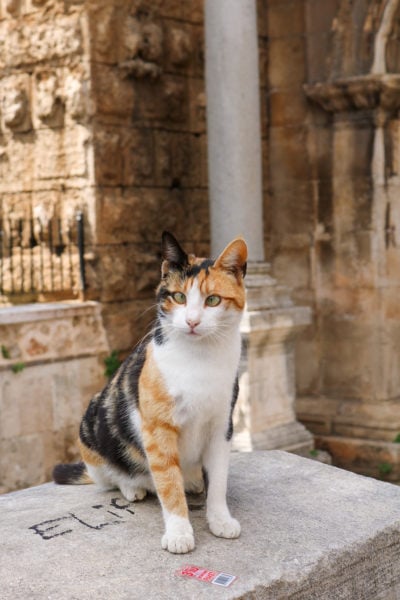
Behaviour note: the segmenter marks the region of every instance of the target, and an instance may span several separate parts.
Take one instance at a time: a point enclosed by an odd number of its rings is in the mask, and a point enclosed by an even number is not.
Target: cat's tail
[[[80,463],[64,464],[58,464],[54,467],[52,476],[55,483],[60,484],[75,484],[73,485],[89,484],[93,483],[93,482],[88,473],[84,462],[78,462]]]

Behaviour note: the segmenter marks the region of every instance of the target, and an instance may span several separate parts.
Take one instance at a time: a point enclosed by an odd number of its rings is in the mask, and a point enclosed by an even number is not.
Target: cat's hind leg
[[[135,477],[124,476],[123,474],[118,476],[117,484],[124,497],[129,501],[134,502],[143,500],[146,496],[148,491],[153,492],[155,491],[150,476],[144,475],[139,475]]]
[[[202,469],[200,463],[197,464],[188,466],[188,467],[183,466],[182,470],[184,479],[185,491],[188,493],[197,494],[201,494],[205,489]]]

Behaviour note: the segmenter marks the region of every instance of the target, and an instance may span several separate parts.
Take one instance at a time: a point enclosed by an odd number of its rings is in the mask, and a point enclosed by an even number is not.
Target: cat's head
[[[246,272],[247,248],[245,241],[241,238],[234,239],[223,251],[216,260],[199,258],[185,252],[172,234],[164,232],[162,236],[162,277],[157,293],[160,323],[167,334],[178,335],[198,340],[203,339],[224,339],[231,328],[238,325],[245,303],[244,277]]]

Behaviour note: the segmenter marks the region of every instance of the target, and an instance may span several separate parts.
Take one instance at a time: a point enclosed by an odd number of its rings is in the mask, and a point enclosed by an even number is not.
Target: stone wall
[[[400,477],[399,449],[393,442],[400,430],[399,390],[400,386],[400,334],[397,301],[400,282],[398,239],[399,218],[398,111],[400,99],[398,50],[400,10],[394,2],[356,1],[352,2],[307,0],[269,3],[269,46],[270,164],[271,195],[269,205],[271,243],[268,250],[274,274],[294,289],[294,297],[301,304],[308,303],[314,308],[314,324],[297,344],[298,411],[300,418],[319,438],[318,445],[331,451],[338,465],[378,476],[384,471],[391,479]]]
[[[76,443],[81,416],[91,396],[105,385],[103,358],[108,350],[99,304],[92,302],[71,302],[38,304],[5,308],[0,311],[0,493],[49,481],[54,464],[60,461],[71,461],[78,458]]]
[[[275,278],[292,289],[295,303],[313,308],[314,320],[297,344],[296,366],[299,415],[341,465],[373,474],[389,469],[391,477],[400,477],[400,464],[392,441],[399,432],[400,334],[397,302],[399,283],[399,119],[399,9],[394,1],[379,0],[258,0],[264,182],[265,249]],[[87,299],[100,300],[109,346],[124,354],[144,333],[152,317],[150,307],[159,274],[159,242],[161,229],[171,229],[188,249],[207,255],[209,248],[202,0],[67,1],[3,0],[0,5],[0,189],[2,214],[72,218],[78,208],[84,212],[86,228]]]
[[[87,23],[82,3],[43,2],[18,0],[4,1],[0,5],[0,139],[0,218],[15,220],[28,217],[36,218],[45,226],[53,216],[69,224],[74,220],[77,209],[83,210],[89,224],[88,233],[92,231],[94,225],[93,154],[90,141],[92,134],[90,123],[92,108]],[[88,235],[88,243],[93,242]]]
[[[1,98],[0,155],[0,213],[16,219],[29,214],[46,222],[54,215],[70,222],[78,209],[83,211],[86,225],[86,298],[100,301],[110,346],[124,354],[144,334],[152,317],[148,311],[159,276],[160,233],[164,229],[170,229],[189,250],[206,256],[209,252],[209,219],[207,181],[207,147],[205,114],[203,2],[133,0],[129,2],[105,0],[98,2],[63,1],[3,0],[0,13],[0,66],[4,69],[0,81]],[[262,93],[265,98],[266,48],[266,4],[260,1],[260,63],[263,75]],[[262,102],[264,159],[267,155],[267,104]],[[79,282],[74,287],[75,297],[79,291]]]
[[[153,292],[159,279],[160,237],[163,229],[171,230],[192,252],[208,253],[209,229],[207,190],[204,80],[203,65],[203,19],[202,2],[135,1],[129,2],[89,2],[88,18],[90,25],[92,78],[94,106],[93,120],[96,192],[96,280],[92,285],[103,305],[105,322],[112,347],[122,350],[129,348],[145,331],[151,315],[144,312],[153,301]]]

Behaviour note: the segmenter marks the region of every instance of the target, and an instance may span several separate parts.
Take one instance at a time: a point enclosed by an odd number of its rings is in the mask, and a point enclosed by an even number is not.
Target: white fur
[[[162,548],[174,553],[186,553],[194,549],[195,544],[192,526],[188,520],[182,517],[164,511],[164,517],[166,529],[161,542]]]
[[[196,285],[188,293],[186,305],[176,307],[166,328],[168,336],[162,345],[152,342],[153,357],[162,375],[167,392],[175,399],[176,406],[174,414],[175,424],[180,427],[179,451],[181,464],[186,482],[189,473],[198,472],[203,465],[207,470],[209,482],[207,501],[207,517],[211,532],[217,536],[231,538],[240,535],[240,525],[230,514],[226,502],[226,492],[229,460],[230,442],[226,440],[234,384],[240,359],[241,341],[239,330],[240,313],[234,310],[226,311],[223,305],[215,307],[204,307],[204,299]],[[174,525],[169,525],[171,516],[164,512],[166,531],[162,544],[164,548],[181,548],[171,552],[186,552],[185,547],[191,545],[188,541],[180,542],[181,536],[189,540],[189,520],[184,527],[181,522],[177,531]],[[190,332],[192,328],[186,321],[199,322],[195,329],[197,336]],[[182,535],[180,527],[187,531]]]
[[[123,474],[120,470],[114,469],[110,464],[106,464],[99,466],[94,466],[86,463],[86,467],[89,475],[94,482],[103,490],[119,489],[126,499],[133,502],[134,501],[142,500],[146,495],[148,491],[155,492],[154,485],[152,479],[149,475],[139,475],[133,478],[128,475]]]

